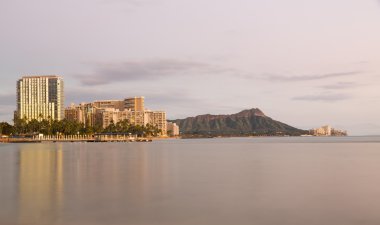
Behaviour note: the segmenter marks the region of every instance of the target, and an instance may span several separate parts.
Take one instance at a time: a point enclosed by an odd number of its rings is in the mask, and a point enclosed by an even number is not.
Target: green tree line
[[[97,133],[126,133],[141,136],[158,136],[162,131],[156,126],[149,124],[145,126],[135,125],[131,124],[128,120],[124,120],[116,123],[116,124],[112,122],[108,127],[104,128],[100,126],[86,126],[82,123],[65,119],[59,121],[57,120],[45,120],[47,119],[39,120],[34,119],[29,121],[23,119],[18,119],[14,121],[14,125],[4,122],[0,122],[0,134],[7,135],[27,135],[40,133],[46,135],[55,135],[59,134],[68,135],[77,135],[75,134],[85,135],[83,134],[89,135]]]

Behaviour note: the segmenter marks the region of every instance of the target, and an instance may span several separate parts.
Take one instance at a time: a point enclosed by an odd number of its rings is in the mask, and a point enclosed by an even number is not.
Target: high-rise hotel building
[[[125,109],[128,109],[132,111],[144,111],[145,109],[145,98],[143,97],[131,97],[133,98],[128,98],[124,99],[125,107]]]
[[[64,117],[64,83],[62,78],[58,76],[25,76],[17,81],[17,110],[15,116],[19,118],[25,119],[29,121],[33,119],[41,120],[43,119],[62,120]]]

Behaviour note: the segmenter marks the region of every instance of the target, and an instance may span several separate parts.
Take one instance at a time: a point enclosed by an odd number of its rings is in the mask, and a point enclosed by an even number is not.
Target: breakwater
[[[95,135],[48,135],[44,136],[22,137],[9,137],[0,139],[0,143],[32,143],[55,142],[152,142],[151,138],[132,136],[128,135],[110,134],[99,134]]]

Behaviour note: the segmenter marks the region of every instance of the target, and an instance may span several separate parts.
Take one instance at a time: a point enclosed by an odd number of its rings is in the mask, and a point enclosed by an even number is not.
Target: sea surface
[[[159,140],[152,143],[52,143],[30,144],[0,144],[0,225],[7,225],[162,225],[380,225],[380,137],[283,137],[281,138],[231,138],[172,140]]]

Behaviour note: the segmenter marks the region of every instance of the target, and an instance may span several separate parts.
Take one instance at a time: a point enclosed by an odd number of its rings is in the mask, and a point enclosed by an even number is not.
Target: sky
[[[380,0],[320,0],[316,1],[294,0],[82,0],[0,0],[0,121],[12,121],[13,112],[16,108],[16,80],[25,75],[59,75],[64,78],[65,86],[66,105],[105,99],[120,99],[133,96],[145,96],[147,108],[154,110],[166,110],[169,120],[202,114],[232,114],[245,109],[259,108],[268,116],[298,128],[307,129],[329,124],[336,128],[348,130],[350,135],[380,135]]]

